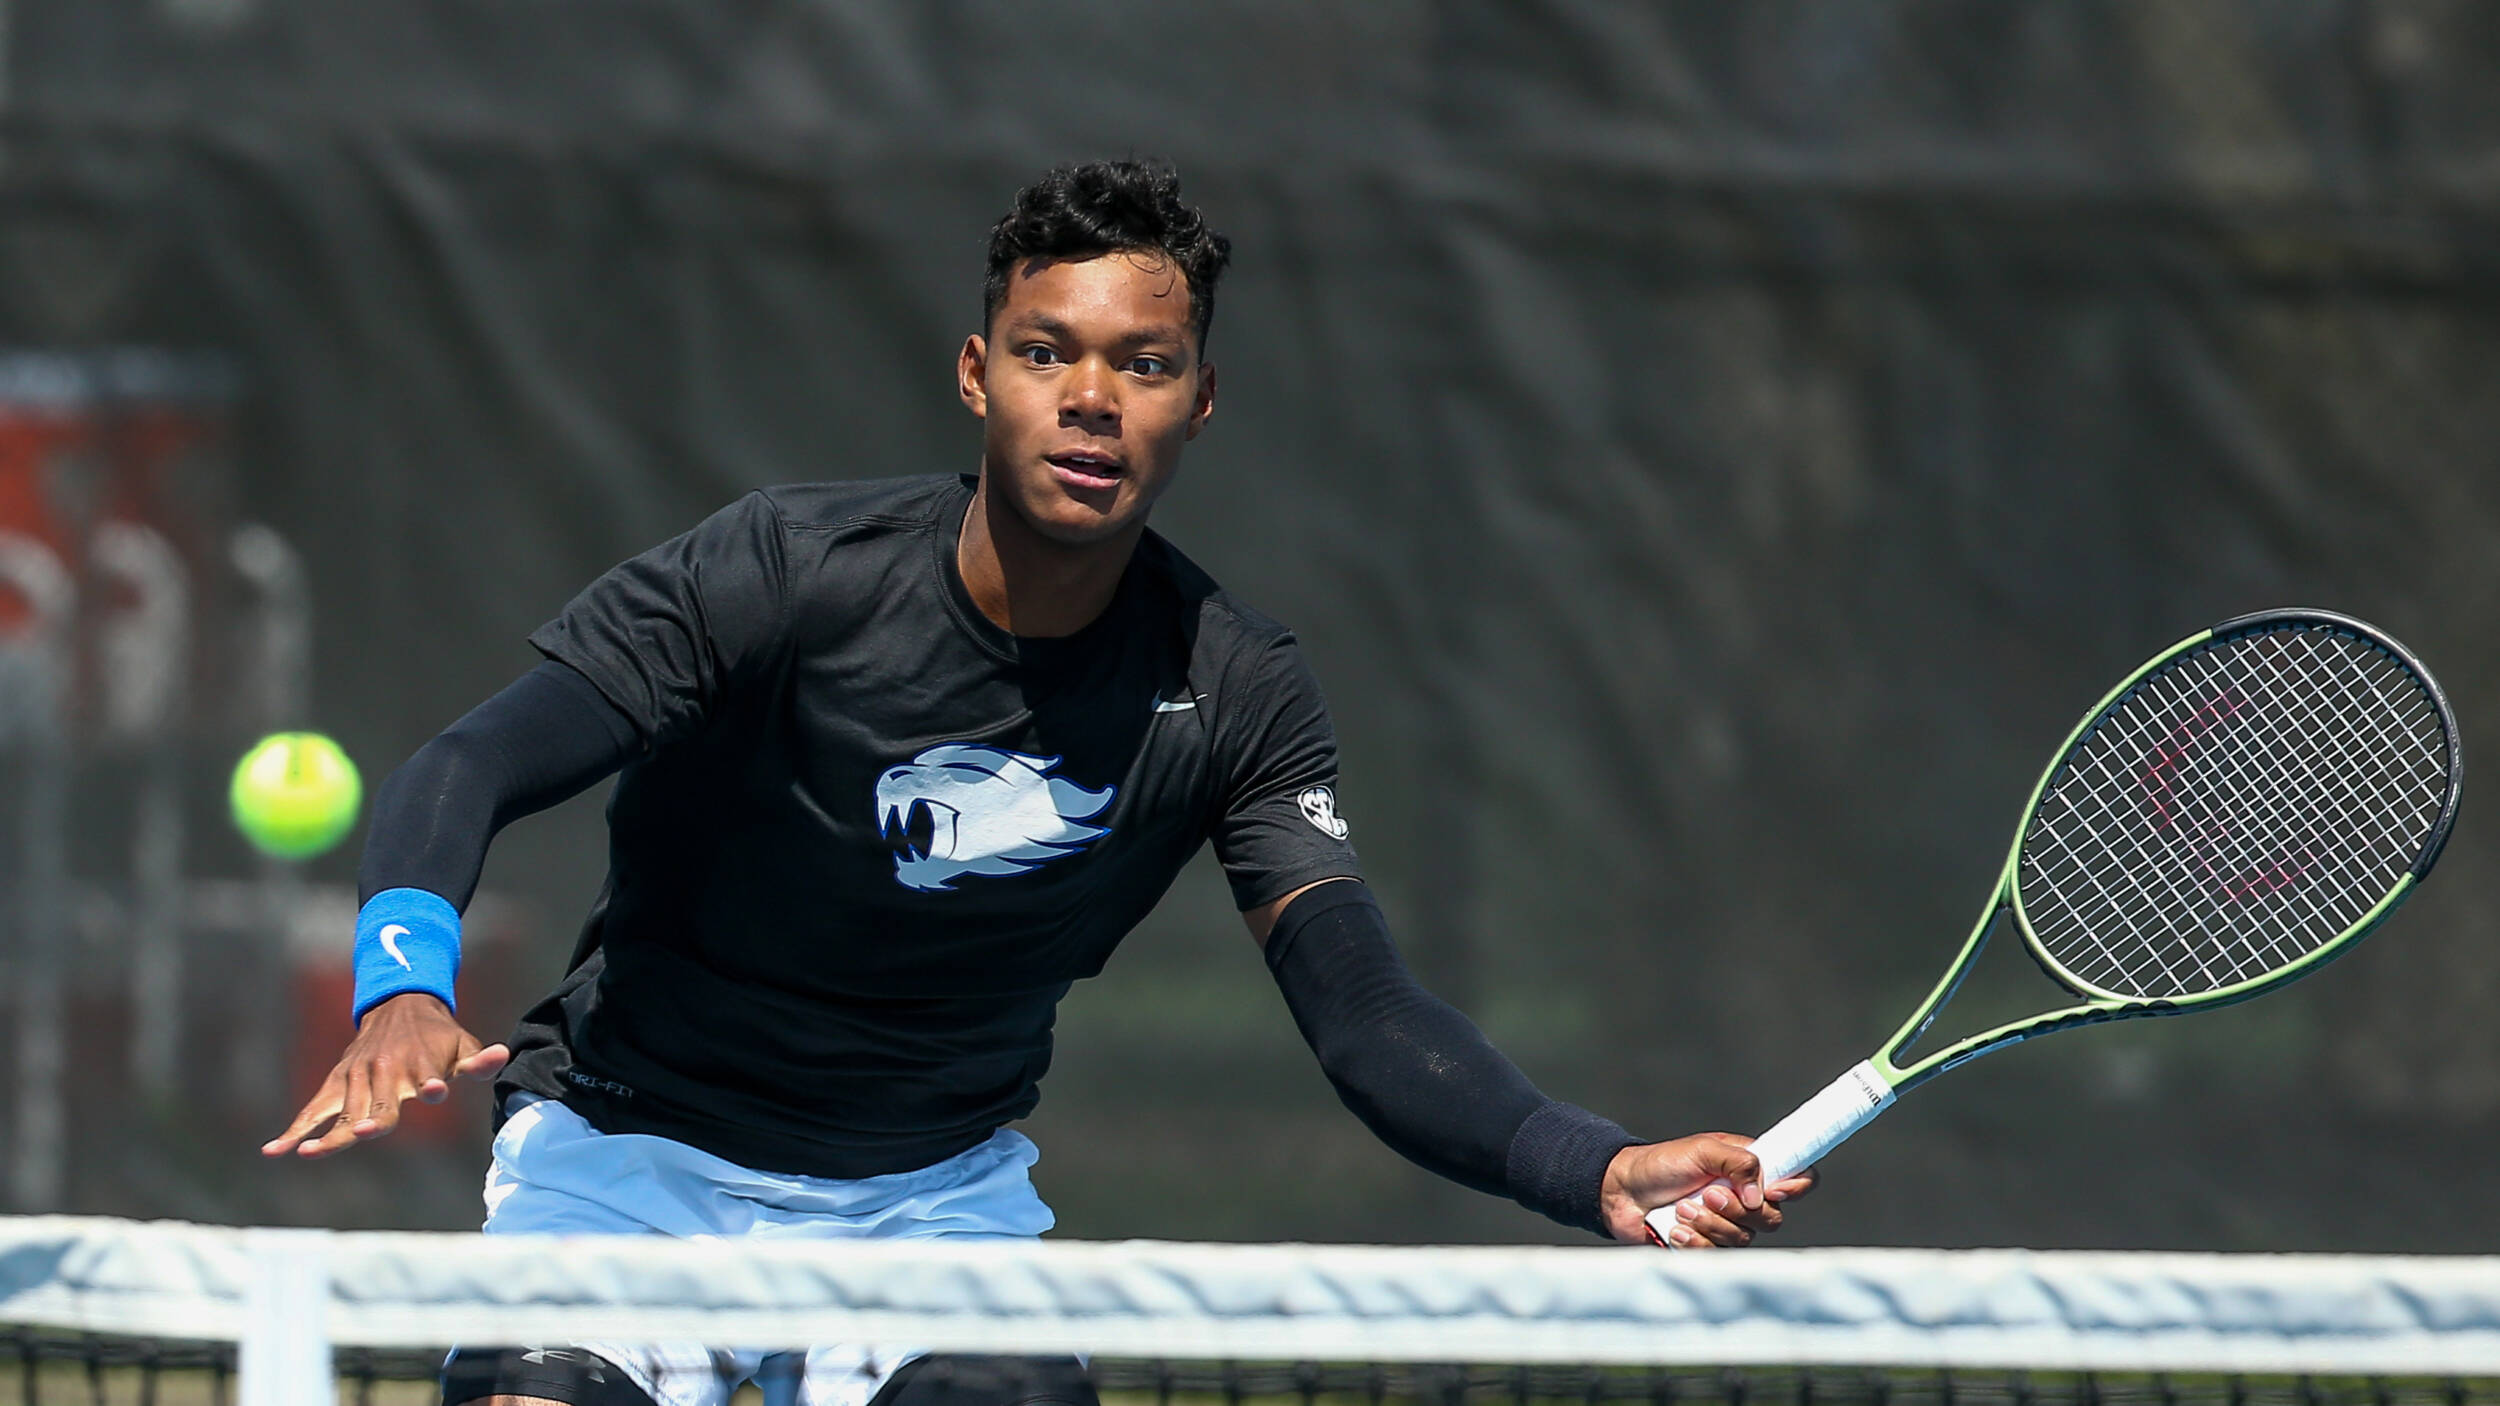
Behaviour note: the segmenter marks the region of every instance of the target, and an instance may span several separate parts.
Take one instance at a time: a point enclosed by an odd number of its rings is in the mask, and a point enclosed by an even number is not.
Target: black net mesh
[[[1108,1406],[1126,1403],[1413,1403],[1417,1406],[1596,1403],[1708,1406],[2475,1406],[2500,1400],[2500,1378],[2073,1372],[1926,1368],[1665,1367],[1094,1359],[1085,1374]],[[231,1344],[126,1339],[18,1331],[0,1335],[0,1402],[15,1406],[235,1406],[235,1353]],[[342,1349],[337,1355],[337,1406],[435,1406],[441,1351]],[[732,1406],[760,1406],[762,1394],[750,1384],[733,1397]]]

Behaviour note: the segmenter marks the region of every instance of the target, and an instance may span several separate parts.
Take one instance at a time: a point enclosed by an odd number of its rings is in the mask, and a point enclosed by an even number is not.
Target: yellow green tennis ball
[[[362,801],[361,779],[355,766],[334,741],[317,733],[287,732],[264,737],[238,763],[230,785],[230,803],[237,827],[256,848],[274,857],[295,860],[313,857],[333,847],[353,827]]]

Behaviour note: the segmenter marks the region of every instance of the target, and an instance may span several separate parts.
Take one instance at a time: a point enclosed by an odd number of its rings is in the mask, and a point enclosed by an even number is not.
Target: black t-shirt
[[[583,673],[640,731],[647,750],[621,773],[610,803],[610,875],[564,984],[525,1018],[498,1095],[517,1089],[562,1099],[604,1130],[660,1133],[753,1167],[850,1178],[921,1167],[975,1144],[1036,1105],[1057,1002],[1075,980],[1095,974],[1204,840],[1212,840],[1242,909],[1358,868],[1334,804],[1335,743],[1322,700],[1289,631],[1239,604],[1158,536],[1146,534],[1103,616],[1065,639],[1016,638],[974,607],[953,563],[971,481],[942,477],[778,487],[750,494],[685,534],[612,569],[530,639],[545,655]]]

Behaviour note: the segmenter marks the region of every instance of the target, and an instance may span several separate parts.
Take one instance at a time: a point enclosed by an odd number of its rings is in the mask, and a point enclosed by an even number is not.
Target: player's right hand
[[[322,1086],[285,1131],[261,1147],[264,1157],[279,1157],[291,1152],[314,1159],[389,1134],[398,1124],[401,1105],[410,1097],[436,1104],[448,1096],[451,1079],[489,1080],[507,1064],[511,1052],[505,1044],[485,1046],[458,1024],[439,997],[411,991],[388,999],[367,1011],[353,1040]]]
[[[1676,1204],[1678,1221],[1668,1241],[1674,1248],[1737,1247],[1751,1244],[1758,1232],[1778,1230],[1784,1219],[1783,1203],[1812,1192],[1819,1176],[1812,1168],[1764,1186],[1748,1137],[1721,1132],[1622,1148],[1611,1161],[1600,1191],[1600,1213],[1611,1236],[1626,1243],[1654,1243],[1645,1218],[1656,1207]]]

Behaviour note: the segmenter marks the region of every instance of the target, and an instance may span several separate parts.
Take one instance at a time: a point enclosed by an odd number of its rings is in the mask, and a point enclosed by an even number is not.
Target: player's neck
[[[1142,521],[1103,541],[1074,546],[1044,538],[1012,510],[992,501],[985,477],[971,499],[961,529],[956,556],[957,571],[973,603],[990,622],[1018,636],[1047,638],[1074,634],[1100,616],[1112,599],[1145,527]]]

